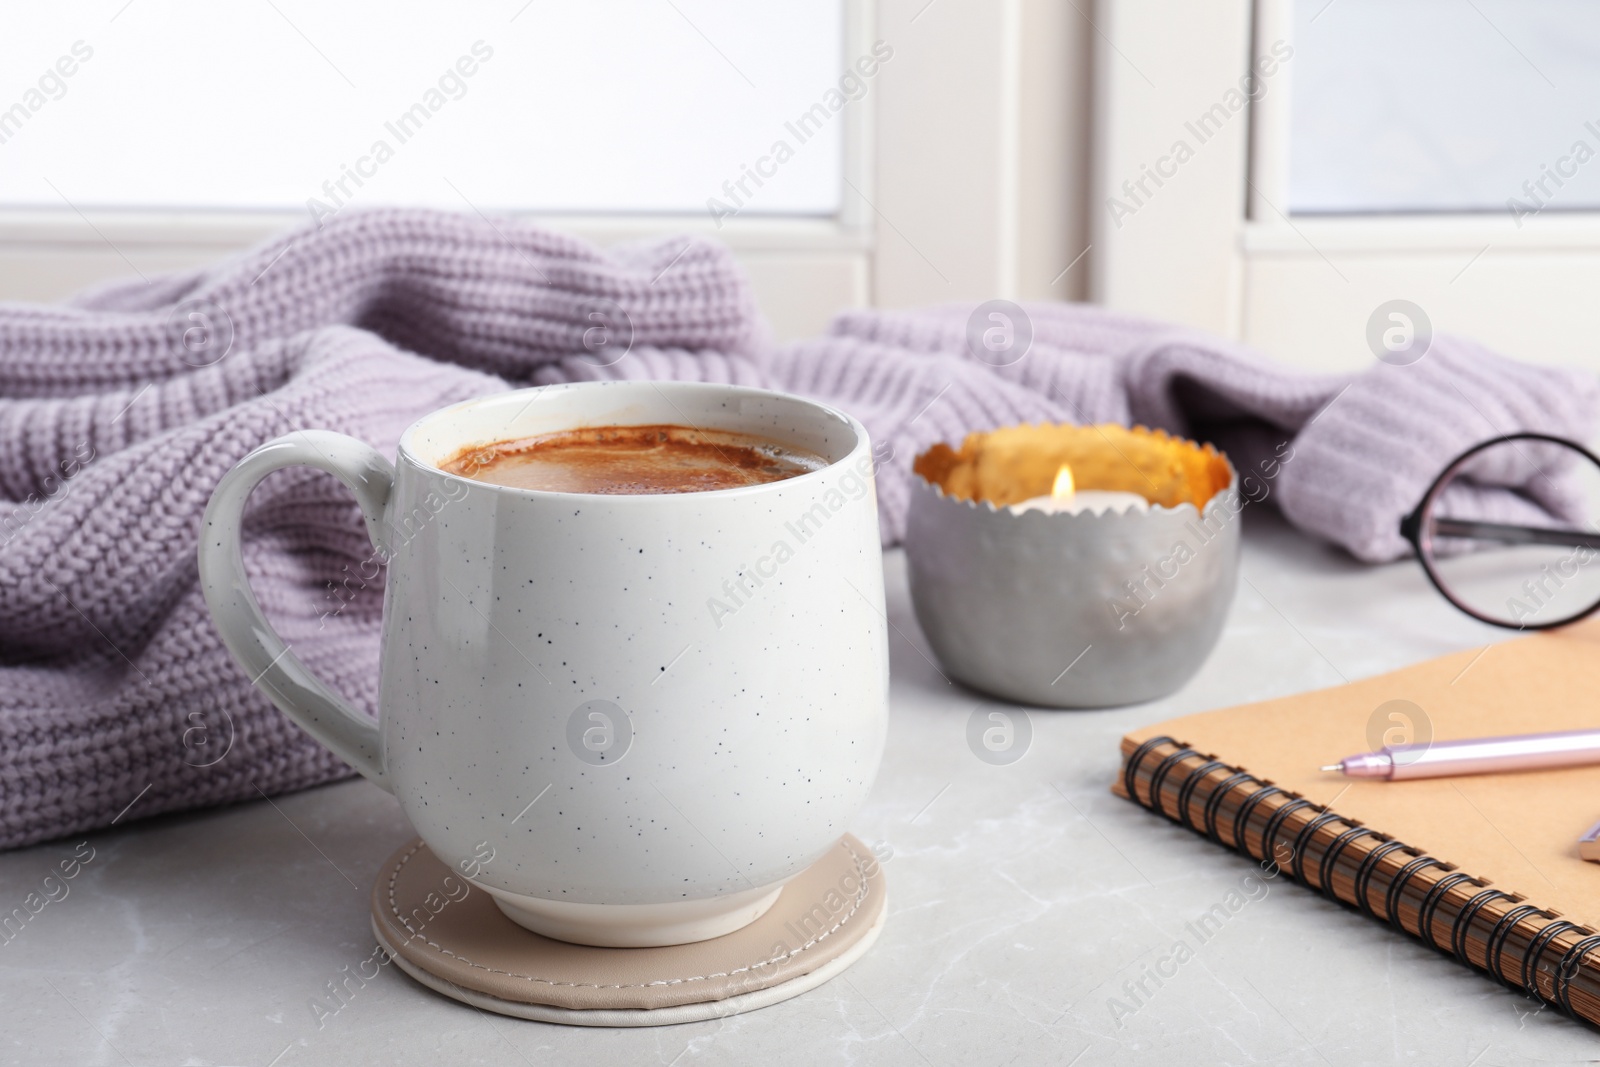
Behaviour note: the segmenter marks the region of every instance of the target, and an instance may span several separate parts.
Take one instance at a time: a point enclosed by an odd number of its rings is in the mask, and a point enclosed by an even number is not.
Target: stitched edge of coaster
[[[405,915],[400,911],[396,896],[396,882],[402,869],[416,853],[426,846],[420,839],[395,864],[388,882],[388,902],[391,913],[409,935],[407,943],[418,940],[440,953],[472,968],[555,987],[599,989],[634,989],[667,986],[731,977],[786,961],[812,948],[842,928],[860,909],[866,898],[870,882],[862,856],[842,838],[839,843],[851,856],[861,886],[854,900],[834,925],[802,945],[783,954],[752,964],[725,972],[639,983],[609,984],[563,982],[532,975],[508,971],[477,963],[422,936],[421,932],[413,929]]]
[[[518,1019],[570,1026],[648,1028],[722,1019],[778,1004],[824,985],[854,965],[872,949],[887,922],[886,905],[874,915],[857,941],[812,969],[779,982],[716,1000],[700,1000],[656,1007],[616,1008],[564,1008],[529,999],[509,999],[457,983],[396,952],[388,942],[393,935],[379,913],[369,913],[369,922],[376,938],[404,973],[428,989],[463,1004]]]

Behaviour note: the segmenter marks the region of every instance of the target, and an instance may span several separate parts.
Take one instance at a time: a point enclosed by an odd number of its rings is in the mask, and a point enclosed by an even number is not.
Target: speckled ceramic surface
[[[423,419],[404,436],[395,468],[359,441],[314,431],[284,437],[246,458],[221,484],[206,519],[218,529],[200,559],[208,602],[236,659],[287,714],[396,796],[434,854],[498,896],[524,926],[564,918],[603,929],[610,920],[563,904],[628,906],[612,915],[633,929],[621,943],[649,945],[716,935],[756,917],[780,885],[832,847],[867,796],[882,753],[887,715],[887,646],[871,449],[860,423],[810,401],[757,390],[691,383],[607,382],[520,391],[459,405]],[[321,686],[263,622],[238,568],[237,517],[250,490],[267,472],[296,462],[341,476],[360,498],[375,542],[390,555],[382,655],[381,725],[375,726]],[[830,466],[793,479],[740,489],[678,495],[602,496],[509,489],[446,474],[434,466],[465,447],[583,425],[677,423],[758,434],[823,454]],[[710,900],[728,902],[721,929],[705,915]]]
[[[816,862],[784,884],[779,900],[756,922],[725,936],[686,945],[652,948],[594,948],[562,943],[516,927],[486,898],[438,861],[419,839],[398,850],[380,870],[370,898],[373,931],[391,962],[428,987],[455,999],[504,1014],[550,1022],[595,1026],[669,1025],[735,1014],[782,1001],[824,983],[866,953],[880,933],[887,910],[884,872],[875,854],[855,837],[846,834]]]
[[[1237,585],[1242,500],[1236,476],[1200,510],[1189,504],[1143,512],[1023,513],[953,498],[921,479],[914,487],[906,539],[912,599],[919,624],[945,671],[965,684],[1010,700],[1049,707],[1086,708],[1137,703],[1169,695],[1195,674],[1218,641]]]

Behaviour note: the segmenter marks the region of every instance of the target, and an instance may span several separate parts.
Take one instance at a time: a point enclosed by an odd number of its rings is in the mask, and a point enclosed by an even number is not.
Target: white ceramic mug
[[[888,661],[872,452],[865,428],[849,416],[799,397],[726,385],[658,382],[596,382],[523,390],[462,403],[425,417],[403,434],[394,466],[368,444],[312,429],[281,437],[246,456],[221,482],[208,507],[198,561],[205,597],[228,649],[279,708],[364,775],[393,793],[432,852],[492,894],[504,913],[530,930],[585,945],[638,946],[691,942],[734,931],[764,914],[785,882],[833,846],[863,803],[878,768],[886,733]],[[339,477],[357,496],[373,542],[388,561],[381,654],[380,718],[376,724],[313,677],[266,622],[243,574],[239,538],[244,502],[263,476],[291,464],[316,467]],[[447,473],[439,466],[471,446],[583,426],[666,423],[752,434],[820,453],[828,466],[788,480],[721,491],[658,495],[567,494],[502,487]]]

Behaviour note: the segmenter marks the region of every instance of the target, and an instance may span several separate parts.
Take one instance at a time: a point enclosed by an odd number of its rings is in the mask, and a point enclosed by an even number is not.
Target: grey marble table
[[[892,720],[886,765],[853,831],[886,852],[891,911],[883,937],[868,956],[832,983],[775,1007],[715,1022],[626,1031],[567,1028],[492,1016],[442,998],[387,967],[331,1018],[311,1007],[328,986],[373,953],[365,895],[382,859],[412,834],[393,799],[361,780],[218,811],[138,822],[87,838],[97,854],[69,890],[0,948],[0,1062],[27,1064],[548,1064],[879,1064],[1192,1063],[1473,1065],[1576,1062],[1600,1058],[1600,1036],[1410,941],[1280,880],[1246,905],[1129,1014],[1124,983],[1137,980],[1199,914],[1245,885],[1253,865],[1108,794],[1120,736],[1131,727],[1182,713],[1333,684],[1499,638],[1443,604],[1411,562],[1367,569],[1295,535],[1269,514],[1250,514],[1240,590],[1219,649],[1185,690],[1156,704],[1106,712],[1031,712],[1032,747],[1018,763],[992,767],[967,749],[965,724],[980,698],[946,682],[930,662],[910,610],[901,554],[887,553],[893,668]],[[0,911],[22,900],[75,847],[77,838],[0,855]]]

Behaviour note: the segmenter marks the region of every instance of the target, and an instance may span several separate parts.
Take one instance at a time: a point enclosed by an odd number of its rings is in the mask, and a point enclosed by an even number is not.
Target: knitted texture
[[[686,237],[607,250],[511,221],[401,210],[344,214],[199,272],[107,286],[59,306],[0,305],[0,847],[11,847],[111,823],[300,788],[351,772],[275,710],[228,657],[207,615],[196,578],[195,549],[202,510],[221,475],[253,448],[293,429],[326,428],[353,435],[392,455],[403,428],[428,412],[462,399],[521,385],[620,377],[736,382],[802,392],[848,409],[867,425],[878,447],[881,520],[886,544],[902,535],[915,455],[935,442],[1018,421],[1137,422],[1219,442],[1279,503],[1291,521],[1372,561],[1404,552],[1394,526],[1446,460],[1492,435],[1531,427],[1588,439],[1597,389],[1590,375],[1524,366],[1443,337],[1419,363],[1341,376],[1306,376],[1272,366],[1229,343],[1083,305],[1030,306],[1033,346],[1010,366],[989,366],[966,348],[967,308],[842,314],[822,338],[773,346],[741,270],[721,245]],[[291,469],[264,480],[246,513],[244,560],[261,606],[314,672],[374,715],[383,577],[350,494],[323,473]],[[582,344],[597,305],[624,311],[631,343],[622,357],[599,360]]]

